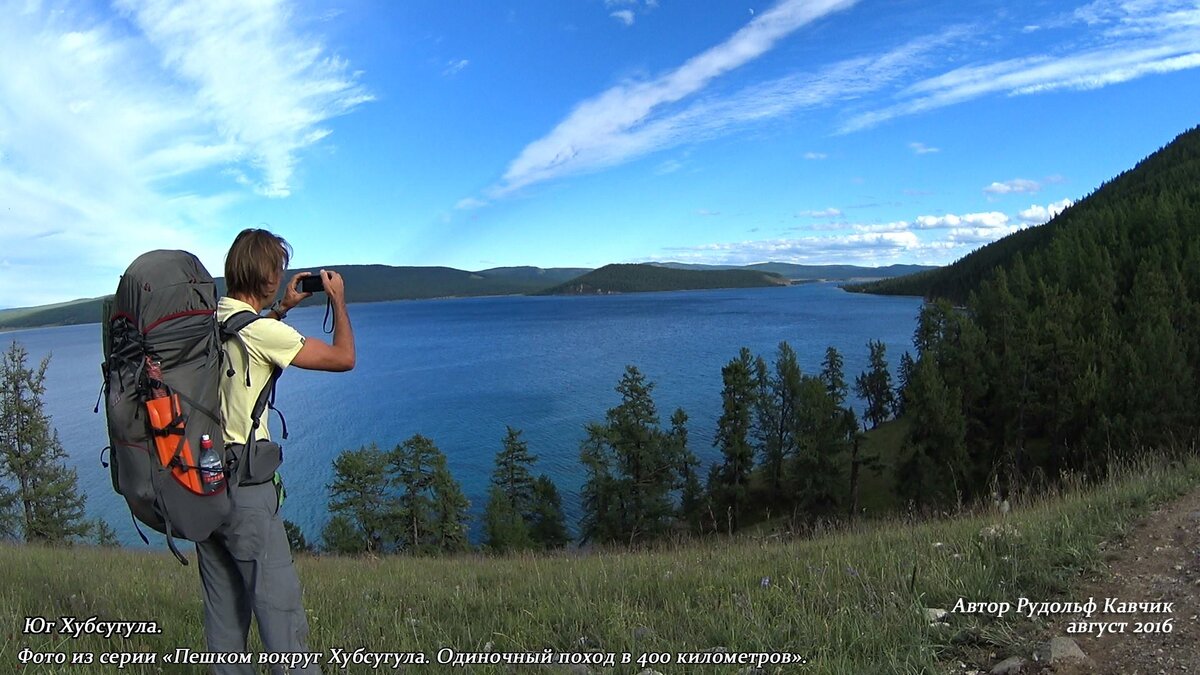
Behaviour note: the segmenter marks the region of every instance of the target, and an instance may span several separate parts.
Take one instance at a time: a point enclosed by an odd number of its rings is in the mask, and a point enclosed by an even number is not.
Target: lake
[[[283,475],[289,492],[283,515],[301,526],[310,541],[316,541],[325,522],[332,460],[341,450],[373,443],[387,450],[418,433],[430,437],[447,456],[449,466],[472,505],[472,541],[478,543],[490,475],[507,426],[520,429],[537,461],[533,472],[549,474],[562,495],[569,528],[576,532],[583,475],[578,453],[587,422],[598,421],[621,400],[614,389],[628,364],[636,365],[654,385],[653,396],[664,428],[678,406],[687,411],[690,446],[702,463],[701,477],[720,454],[711,444],[721,408],[721,369],[744,345],[773,363],[779,341],[791,344],[805,373],[818,372],[826,347],[833,345],[843,354],[848,383],[868,366],[868,339],[884,341],[894,378],[901,353],[910,350],[920,299],[846,293],[834,284],[818,283],[787,287],[576,297],[496,297],[355,304],[349,307],[358,349],[357,369],[348,373],[325,373],[288,369],[281,379],[276,404],[286,417],[289,433]],[[124,544],[141,546],[123,499],[112,491],[108,470],[99,463],[100,450],[107,444],[104,413],[92,414],[100,389],[100,324],[15,331],[1,336],[5,344],[19,340],[30,353],[30,366],[51,353],[45,404],[86,495],[88,515],[107,518]],[[292,311],[288,321],[307,336],[321,335],[324,307],[307,307]],[[272,436],[280,441],[279,419],[271,414]]]

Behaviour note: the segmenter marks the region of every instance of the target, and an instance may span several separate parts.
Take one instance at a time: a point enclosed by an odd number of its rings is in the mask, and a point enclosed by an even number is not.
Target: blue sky
[[[110,293],[126,265],[145,249],[191,249],[219,276],[228,244],[243,227],[268,227],[292,241],[296,267],[345,264],[442,265],[474,270],[506,265],[582,266],[654,260],[742,264],[769,260],[817,264],[947,263],[1014,230],[1040,223],[1200,121],[1200,7],[1195,1],[785,0],[775,2],[651,0],[304,2],[236,0],[120,0],[112,2],[0,1],[0,307],[27,306]]]

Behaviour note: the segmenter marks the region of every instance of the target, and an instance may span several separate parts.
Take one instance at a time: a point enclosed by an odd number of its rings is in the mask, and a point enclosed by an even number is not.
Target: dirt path
[[[1080,597],[1094,596],[1101,605],[1099,612],[1090,621],[1129,622],[1125,634],[1077,636],[1076,641],[1093,664],[1057,668],[1052,672],[1139,675],[1165,673],[1200,673],[1200,502],[1200,489],[1164,506],[1135,525],[1124,541],[1109,546],[1110,563],[1101,578],[1087,581]],[[1120,614],[1104,614],[1103,598],[1115,598],[1120,602],[1172,603],[1171,612]],[[1171,631],[1133,633],[1137,623],[1159,623],[1171,618]],[[1057,635],[1065,635],[1065,625],[1061,621],[1055,626]]]
[[[1071,638],[1087,658],[1049,663],[1048,645],[1042,648],[1037,660],[1028,657],[1021,666],[994,664],[992,672],[1006,674],[1051,673],[1077,675],[1119,675],[1200,674],[1200,500],[1199,489],[1160,508],[1136,524],[1123,540],[1106,545],[1107,569],[1081,583],[1081,589],[1065,600],[1084,601],[1093,596],[1099,607],[1091,617],[1063,616],[1056,618],[1041,637],[1044,646],[1053,638]],[[1083,635],[1067,633],[1070,623],[1084,620],[1094,623],[1126,623],[1125,632]],[[1162,603],[1156,612],[1137,611],[1131,603]],[[1149,623],[1157,627],[1149,632],[1134,632]],[[1171,619],[1169,633],[1161,627],[1166,619]],[[989,673],[988,668],[974,672]]]

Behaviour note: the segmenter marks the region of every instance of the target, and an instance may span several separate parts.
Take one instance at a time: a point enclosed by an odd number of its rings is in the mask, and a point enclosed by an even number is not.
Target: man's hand
[[[325,293],[329,296],[334,306],[344,305],[344,281],[339,273],[329,270],[322,269],[320,272],[324,286]]]
[[[311,273],[306,271],[297,273],[293,275],[287,284],[285,290],[284,295],[280,302],[285,312],[287,312],[294,308],[303,300],[311,296],[313,293],[305,292],[301,292],[296,289],[297,284],[300,279],[306,277],[311,276]]]

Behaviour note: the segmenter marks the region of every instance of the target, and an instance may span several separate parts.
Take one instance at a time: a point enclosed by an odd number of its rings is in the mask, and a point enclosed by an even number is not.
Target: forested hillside
[[[1200,151],[1200,127],[1188,132],[1047,224],[1007,237],[942,270],[867,286],[872,291],[918,293],[937,299],[922,311],[915,339],[918,357],[902,361],[903,413],[911,422],[898,483],[913,501],[947,501],[964,496],[1055,481],[1065,469],[1099,474],[1115,459],[1159,448],[1191,449],[1200,420]]]
[[[542,292],[543,295],[558,294],[586,295],[593,294],[706,289],[759,287],[788,285],[788,280],[778,274],[742,269],[685,270],[668,268],[650,264],[613,264],[605,266]]]

